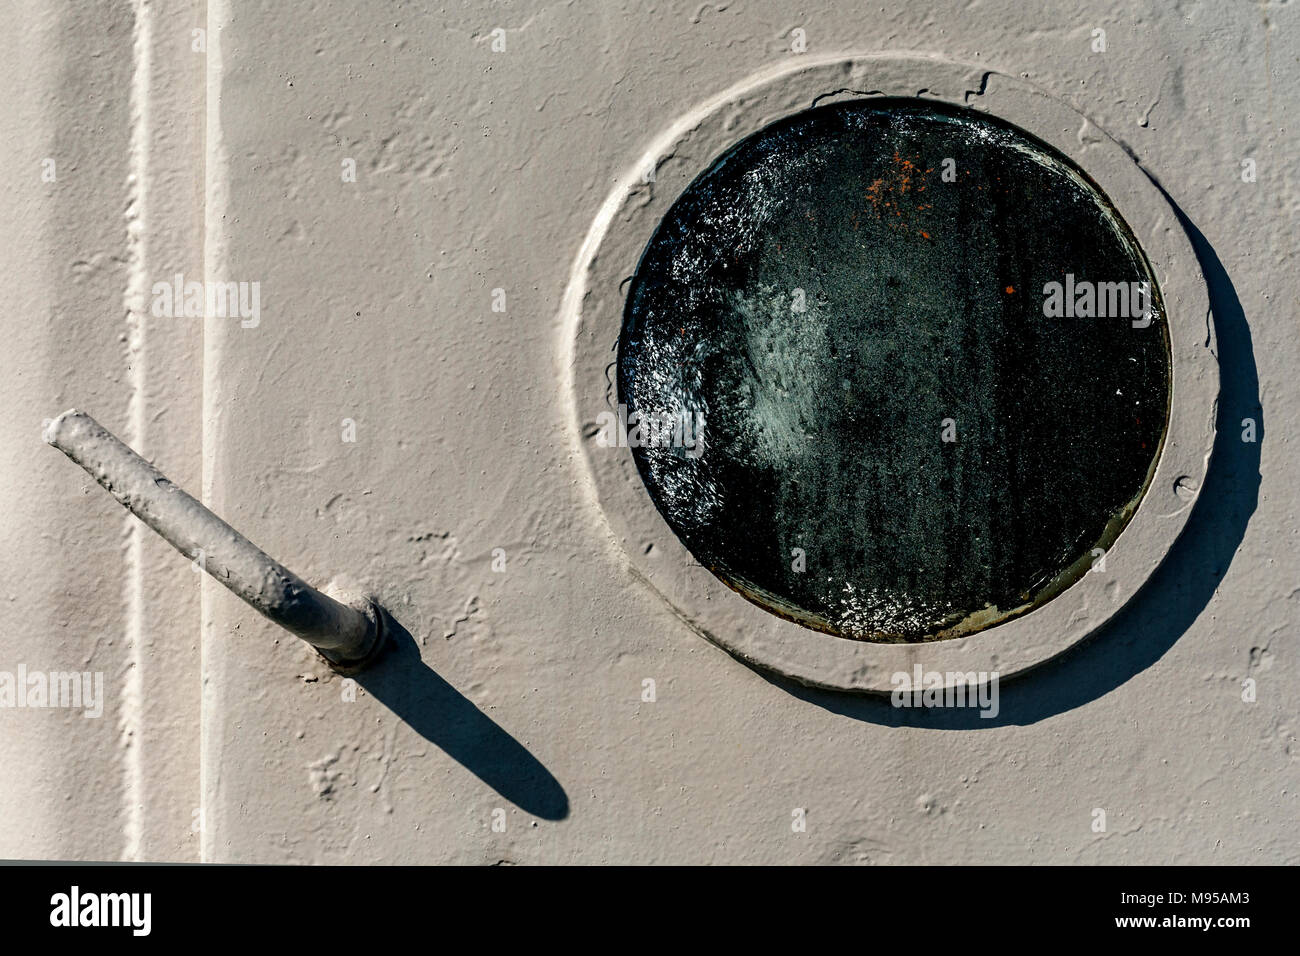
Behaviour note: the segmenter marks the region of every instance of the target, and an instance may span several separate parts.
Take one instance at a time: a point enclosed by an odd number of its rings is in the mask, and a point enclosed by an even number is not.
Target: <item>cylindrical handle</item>
[[[43,438],[82,467],[119,502],[183,554],[197,561],[201,567],[260,613],[318,649],[324,658],[339,669],[353,670],[371,661],[382,647],[382,614],[373,602],[361,599],[345,604],[313,588],[261,550],[172,482],[89,416],[73,408],[52,421],[45,430]]]

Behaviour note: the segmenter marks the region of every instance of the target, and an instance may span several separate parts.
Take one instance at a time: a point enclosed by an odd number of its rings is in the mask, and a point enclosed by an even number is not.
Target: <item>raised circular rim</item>
[[[1208,466],[1219,385],[1205,282],[1190,242],[1165,198],[1125,149],[1078,111],[1018,77],[938,58],[877,55],[801,61],[751,78],[689,111],[657,138],[615,185],[587,235],[571,274],[560,314],[567,339],[571,431],[587,465],[590,488],[636,579],[655,593],[694,631],[743,661],[813,686],[852,692],[891,693],[898,672],[938,672],[949,687],[973,673],[1007,679],[1052,659],[1092,633],[1131,599],[1155,570],[1186,523]],[[624,294],[644,248],[668,209],[697,176],[732,145],[774,122],[816,104],[865,96],[929,98],[995,115],[1057,148],[1087,173],[1109,198],[1144,250],[1163,295],[1173,366],[1169,423],[1153,479],[1132,518],[1105,555],[1104,568],[1084,576],[1036,610],[968,636],[913,644],[868,643],[826,634],[780,618],[745,599],[696,562],[657,510],[626,447],[603,447],[595,442],[597,415],[617,407],[611,367],[623,319]]]

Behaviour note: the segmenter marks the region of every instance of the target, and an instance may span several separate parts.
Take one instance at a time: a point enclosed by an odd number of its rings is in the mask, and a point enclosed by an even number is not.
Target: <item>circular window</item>
[[[637,466],[661,514],[697,559],[741,595],[792,620],[848,639],[915,642],[970,634],[1043,604],[1087,571],[1123,530],[1153,474],[1167,419],[1172,363],[1157,283],[1131,232],[1099,189],[1068,158],[1020,130],[973,111],[915,100],[859,100],[812,108],[767,127],[732,148],[689,186],[666,214],[641,259],[628,297],[618,354],[618,383]]]
[[[1137,594],[1186,522],[1212,446],[1218,371],[1207,332],[1208,300],[1196,257],[1164,197],[1122,148],[1072,108],[1018,79],[935,59],[872,57],[806,64],[744,83],[683,115],[627,172],[598,214],[571,276],[562,312],[569,329],[572,413],[594,496],[630,571],[625,586],[660,597],[692,630],[747,662],[821,687],[889,693],[901,671],[1022,673],[1085,638]]]

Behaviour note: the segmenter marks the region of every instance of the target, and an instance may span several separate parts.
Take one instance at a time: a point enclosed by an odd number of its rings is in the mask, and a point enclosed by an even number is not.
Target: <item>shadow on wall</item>
[[[839,714],[876,724],[966,730],[1028,724],[1076,708],[1103,696],[1159,660],[1206,608],[1240,545],[1258,501],[1260,454],[1264,433],[1258,381],[1249,327],[1231,280],[1210,243],[1156,181],[1189,237],[1207,282],[1220,364],[1220,389],[1215,438],[1209,470],[1187,525],[1160,566],[1130,603],[1081,644],[1000,689],[1000,713],[985,719],[973,708],[894,708],[886,696],[851,696],[812,688],[759,670],[761,676],[799,698]],[[1242,442],[1242,419],[1256,420],[1256,443]]]
[[[527,813],[552,821],[567,818],[570,806],[565,791],[553,775],[523,745],[423,662],[416,641],[402,625],[386,614],[385,624],[389,629],[390,647],[371,669],[357,675],[354,680],[415,731],[449,755],[503,797]]]

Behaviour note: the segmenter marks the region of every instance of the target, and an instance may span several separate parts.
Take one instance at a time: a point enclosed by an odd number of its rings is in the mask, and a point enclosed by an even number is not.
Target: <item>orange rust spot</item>
[[[917,184],[915,180],[932,170],[923,168],[919,161],[919,155],[915,160],[906,158],[897,151],[893,154],[893,168],[887,171],[885,176],[875,179],[865,191],[865,197],[879,217],[883,208],[894,208],[896,218],[901,218],[902,197],[914,189],[918,193],[926,187]]]

